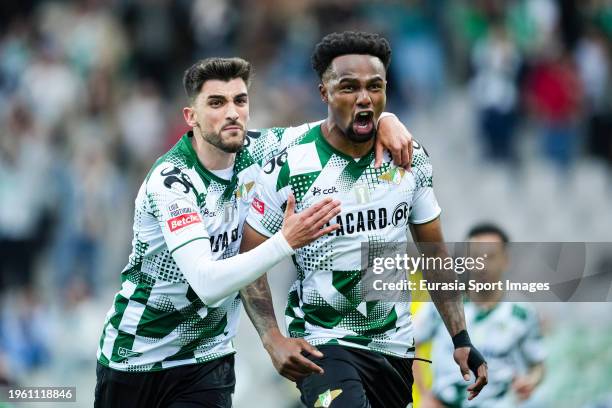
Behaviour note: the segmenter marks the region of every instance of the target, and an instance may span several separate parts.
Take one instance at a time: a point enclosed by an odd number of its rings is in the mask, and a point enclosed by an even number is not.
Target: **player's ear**
[[[321,98],[323,102],[327,104],[328,102],[328,96],[327,87],[324,83],[320,83],[318,86]]]
[[[197,123],[197,116],[195,110],[191,107],[184,107],[183,110],[182,110],[185,122],[191,127],[196,127]]]

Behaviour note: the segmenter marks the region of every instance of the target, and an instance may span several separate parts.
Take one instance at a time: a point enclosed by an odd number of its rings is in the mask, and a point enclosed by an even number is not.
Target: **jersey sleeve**
[[[279,154],[268,161],[264,166],[258,177],[256,184],[254,197],[250,207],[246,222],[255,230],[266,237],[270,237],[281,229],[284,216],[284,211],[288,197],[291,191],[289,183],[289,175],[288,166],[286,162],[287,155],[285,147]]]
[[[205,304],[213,306],[228,296],[234,296],[239,289],[252,282],[284,258],[293,254],[293,250],[280,233],[251,251],[225,259],[214,260],[209,241],[209,235],[199,213],[198,196],[192,183],[187,174],[171,163],[162,163],[153,169],[145,184],[148,209],[157,219],[167,247],[190,286]]]
[[[414,175],[416,184],[412,199],[409,218],[409,222],[413,224],[423,224],[433,220],[440,215],[441,209],[434,194],[433,185],[433,170],[429,156],[425,149],[421,144],[414,140],[413,143],[413,154],[412,171]]]
[[[526,314],[525,328],[526,328],[524,335],[520,342],[519,347],[522,355],[528,364],[532,365],[540,363],[544,361],[546,357],[546,352],[541,333],[539,318],[535,310],[529,308],[525,308]]]
[[[420,344],[429,341],[433,339],[442,323],[441,318],[433,302],[427,302],[419,309],[415,315],[414,321],[415,333],[415,344]]]
[[[168,249],[171,253],[193,241],[200,240],[208,240],[209,236],[199,213],[196,192],[188,175],[171,163],[161,163],[153,169],[146,183],[146,195],[149,209],[158,222]]]
[[[248,130],[245,139],[245,147],[257,163],[261,166],[269,161],[272,157],[276,155],[284,148],[288,146],[300,136],[306,133],[307,131],[323,122],[321,121],[302,124],[294,127],[277,127]]]

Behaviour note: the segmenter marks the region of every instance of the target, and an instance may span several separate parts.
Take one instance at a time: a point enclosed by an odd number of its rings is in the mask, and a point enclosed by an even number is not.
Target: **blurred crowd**
[[[577,159],[596,160],[612,164],[612,0],[312,0],[294,1],[272,0],[110,0],[54,1],[22,0],[0,4],[0,292],[0,383],[17,381],[57,357],[51,340],[64,324],[88,320],[81,305],[100,300],[109,306],[109,293],[118,289],[119,272],[127,259],[131,237],[133,202],[137,189],[152,162],[186,130],[180,108],[186,103],[181,85],[183,71],[195,60],[209,56],[241,56],[253,62],[255,75],[251,94],[253,126],[285,126],[319,119],[325,111],[316,91],[316,78],[308,62],[314,45],[327,32],[352,29],[380,32],[388,38],[394,51],[389,74],[388,107],[407,123],[422,112],[435,112],[451,92],[461,92],[475,118],[480,161],[511,170],[525,164],[517,135],[528,128],[537,136],[535,160],[550,161],[560,174],[570,173]],[[95,350],[77,350],[65,350],[66,355],[93,360]],[[93,314],[91,325],[96,338],[104,316]]]

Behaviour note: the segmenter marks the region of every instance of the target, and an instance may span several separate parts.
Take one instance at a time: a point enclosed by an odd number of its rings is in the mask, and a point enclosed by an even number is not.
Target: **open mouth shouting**
[[[352,129],[355,134],[359,136],[363,136],[370,135],[375,130],[374,121],[374,112],[370,110],[365,111],[361,111],[356,114],[353,121]]]

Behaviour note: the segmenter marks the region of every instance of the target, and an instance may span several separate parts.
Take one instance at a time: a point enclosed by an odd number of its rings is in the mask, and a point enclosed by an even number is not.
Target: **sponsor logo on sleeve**
[[[197,213],[193,212],[191,213],[183,214],[176,217],[172,218],[167,221],[170,231],[173,232],[177,231],[183,228],[193,224],[200,223],[201,221],[200,217]]]
[[[252,206],[259,214],[263,215],[265,211],[265,205],[262,201],[257,198],[254,198],[252,202]]]
[[[173,203],[168,206],[169,216],[172,217],[177,217],[181,215],[196,212],[196,210],[190,207],[181,207],[180,204],[175,202],[176,203]]]

